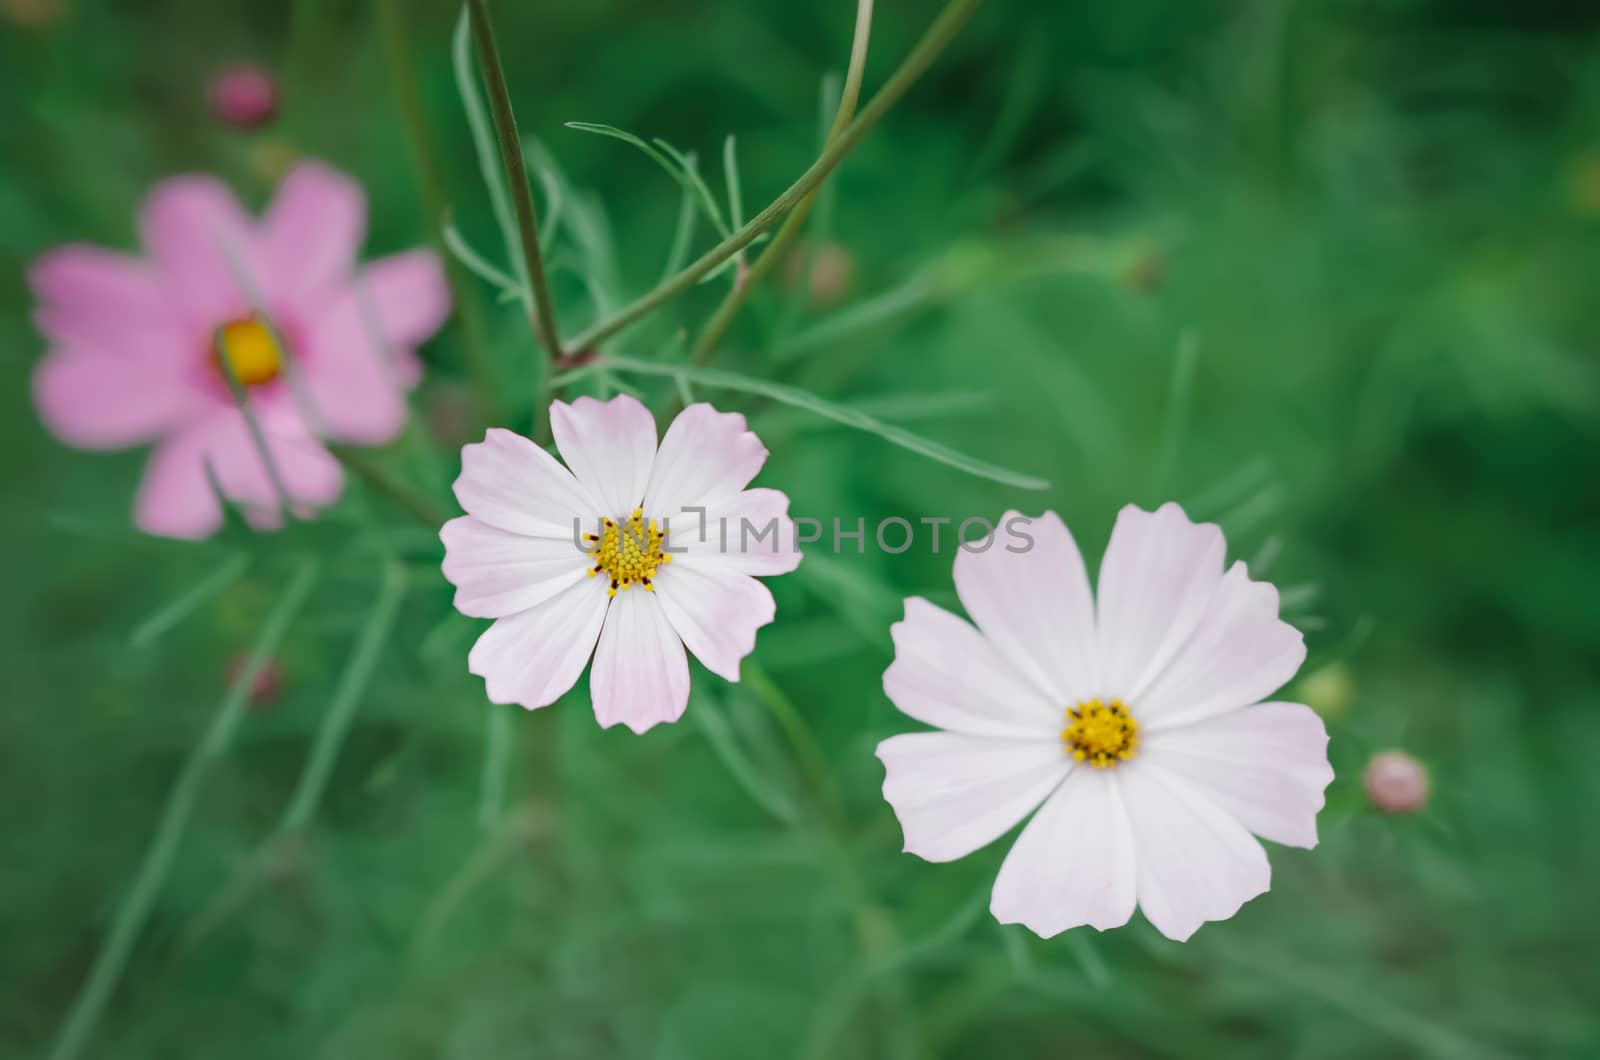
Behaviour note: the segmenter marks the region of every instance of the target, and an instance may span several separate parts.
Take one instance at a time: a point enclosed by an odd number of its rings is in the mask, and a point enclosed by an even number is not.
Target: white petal
[[[702,402],[685,408],[673,421],[662,440],[645,494],[644,506],[653,517],[688,523],[698,517],[686,509],[708,507],[741,491],[757,473],[767,457],[767,451],[756,436],[748,430],[743,415],[717,412],[711,405]]]
[[[627,518],[641,502],[656,454],[656,427],[650,412],[634,397],[621,394],[604,403],[590,397],[581,397],[569,405],[557,400],[550,409],[552,432],[561,455],[581,483],[605,506],[605,514],[614,518]]]
[[[590,682],[595,715],[603,728],[621,723],[639,734],[661,722],[677,721],[686,706],[689,688],[689,674],[684,647],[664,615],[655,594],[632,588],[616,594],[599,640]]]
[[[566,468],[531,440],[504,429],[491,428],[482,443],[469,444],[462,449],[462,470],[453,487],[462,508],[485,523],[508,532],[573,541],[600,518],[600,506]]]
[[[488,697],[493,703],[517,703],[530,710],[553,703],[575,684],[592,652],[606,614],[608,598],[603,586],[586,578],[556,596],[524,612],[497,620],[478,640],[469,653],[469,672],[485,678]]]
[[[1064,724],[1064,706],[1050,701],[1041,691],[1022,678],[997,654],[982,633],[963,620],[921,598],[909,598],[905,605],[905,619],[891,626],[896,658],[884,674],[884,692],[904,714],[933,726],[971,735],[1017,738],[1047,738],[1058,741]]]
[[[743,491],[707,510],[703,517],[697,513],[678,516],[670,521],[667,544],[670,549],[694,555],[696,562],[715,562],[746,574],[765,576],[792,572],[803,558],[797,540],[795,523],[788,516],[789,498],[776,489],[758,488]]]
[[[1147,687],[1132,691],[1130,700],[1141,723],[1167,725],[1193,721],[1255,703],[1285,684],[1295,674],[1306,655],[1302,634],[1278,618],[1278,593],[1272,585],[1249,580],[1244,564],[1236,563],[1221,580],[1194,633],[1165,667],[1146,676]]]
[[[439,533],[447,551],[442,566],[446,579],[456,586],[455,608],[463,614],[483,618],[499,618],[522,612],[556,595],[588,575],[590,560],[569,540],[530,537],[500,530],[469,515],[448,521]]]
[[[998,652],[1062,706],[1092,697],[1100,691],[1094,669],[1095,635],[1094,605],[1082,557],[1069,531],[1053,511],[1033,520],[1008,510],[982,552],[959,549],[954,564],[954,579],[961,603]]]
[[[740,661],[753,650],[758,629],[774,620],[776,605],[769,590],[754,578],[719,564],[698,562],[698,557],[680,557],[658,571],[653,587],[663,612],[677,636],[709,670],[735,683],[740,679]]]
[[[1209,799],[1256,835],[1278,843],[1309,848],[1317,844],[1316,818],[1324,803],[1324,790],[1334,777],[1326,752],[1328,737],[1322,721],[1309,707],[1291,703],[1266,703],[1230,712],[1192,724],[1150,733],[1141,746],[1140,757],[1201,787]]]
[[[1159,768],[1154,762],[1137,760],[1117,770],[1117,779],[1134,836],[1138,882],[1138,903],[1146,918],[1166,936],[1178,941],[1187,940],[1202,923],[1230,918],[1248,900],[1268,890],[1271,869],[1261,845],[1234,819],[1210,802],[1193,785]]]
[[[876,752],[887,771],[882,793],[895,812],[905,835],[905,850],[930,861],[941,862],[963,857],[997,839],[1040,804],[1062,782],[1072,765],[1059,740],[1005,740],[936,732],[904,734],[881,741]]]
[[[1100,675],[1103,693],[1132,700],[1134,692],[1177,651],[1197,627],[1222,576],[1224,542],[1220,529],[1212,524],[1193,524],[1176,504],[1168,503],[1152,514],[1129,505],[1120,512],[1101,567],[1097,596]]]
[[[1125,924],[1132,914],[1136,898],[1136,866],[1132,833],[1121,802],[1116,772],[1077,767],[1022,832],[1001,867],[992,895],[991,912],[1002,923],[1020,923],[1045,939],[1085,923],[1102,931]]]

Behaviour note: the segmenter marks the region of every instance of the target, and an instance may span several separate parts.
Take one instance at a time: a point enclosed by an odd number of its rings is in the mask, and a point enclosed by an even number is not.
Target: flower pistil
[[[1133,758],[1138,752],[1139,725],[1121,700],[1113,699],[1107,704],[1097,697],[1067,708],[1067,726],[1062,732],[1062,739],[1076,762],[1088,761],[1098,770]]]
[[[653,519],[646,521],[642,509],[636,508],[626,522],[620,524],[615,520],[603,518],[601,533],[584,535],[592,548],[591,556],[595,565],[588,571],[590,578],[605,572],[611,578],[607,594],[614,597],[619,589],[626,590],[639,583],[647,592],[655,591],[652,580],[658,567],[671,562],[671,554],[664,551],[665,535]]]

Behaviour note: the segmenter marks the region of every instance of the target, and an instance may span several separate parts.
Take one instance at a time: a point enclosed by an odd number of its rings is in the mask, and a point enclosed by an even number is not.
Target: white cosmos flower
[[[954,565],[955,588],[975,626],[921,598],[907,600],[905,619],[892,627],[896,658],[884,676],[885,692],[901,711],[942,731],[894,736],[877,747],[888,774],[883,789],[904,830],[906,849],[932,862],[957,859],[997,839],[1037,808],[1004,860],[992,893],[991,910],[1001,923],[1021,923],[1045,938],[1084,923],[1101,930],[1125,924],[1136,906],[1167,937],[1184,941],[1205,921],[1225,919],[1269,887],[1270,865],[1255,836],[1308,849],[1317,843],[1315,820],[1331,775],[1322,720],[1302,704],[1258,702],[1292,678],[1306,654],[1300,633],[1278,618],[1278,594],[1270,585],[1250,580],[1242,562],[1224,572],[1224,538],[1217,525],[1192,523],[1175,503],[1151,513],[1129,506],[1120,512],[1100,572],[1096,602],[1076,543],[1054,512],[1026,522],[1032,548],[1016,536],[993,536],[986,552],[959,552]]]
[[[454,493],[467,513],[443,526],[444,574],[456,587],[455,607],[465,615],[496,620],[469,652],[469,670],[485,678],[489,700],[533,709],[553,703],[575,684],[593,653],[591,695],[600,725],[624,724],[636,732],[680,718],[690,690],[686,646],[706,668],[730,681],[739,681],[740,661],[753,650],[757,629],[774,619],[772,594],[754,576],[791,572],[800,562],[786,495],[773,489],[745,489],[769,454],[739,414],[719,413],[708,404],[691,405],[678,415],[659,444],[651,412],[630,396],[603,402],[587,397],[551,406],[552,433],[566,467],[533,442],[508,430],[491,429],[483,442],[465,446]]]

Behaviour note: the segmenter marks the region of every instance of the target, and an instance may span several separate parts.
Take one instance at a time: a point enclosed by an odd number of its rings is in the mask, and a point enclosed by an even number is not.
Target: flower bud
[[[247,130],[259,128],[271,122],[277,113],[278,97],[276,84],[269,71],[257,65],[242,63],[229,66],[215,74],[209,84],[208,93],[212,111],[222,121],[237,128]]]
[[[785,279],[791,285],[801,285],[809,259],[810,265],[809,282],[805,285],[808,298],[816,306],[826,306],[839,302],[848,294],[853,282],[855,266],[853,257],[844,246],[836,242],[827,242],[815,248],[814,252],[807,246],[796,247],[784,262]]]
[[[1364,784],[1370,801],[1375,808],[1390,814],[1407,814],[1414,813],[1424,808],[1429,797],[1430,781],[1426,768],[1407,753],[1395,749],[1373,755],[1364,773]]]
[[[67,0],[0,0],[0,18],[18,28],[26,30],[44,30],[57,22],[67,13]]]
[[[257,673],[249,691],[248,704],[254,710],[269,710],[274,706],[282,690],[283,680],[282,671],[276,659],[269,658]],[[238,652],[229,658],[224,668],[224,684],[230,687],[241,677],[248,663],[248,653]]]

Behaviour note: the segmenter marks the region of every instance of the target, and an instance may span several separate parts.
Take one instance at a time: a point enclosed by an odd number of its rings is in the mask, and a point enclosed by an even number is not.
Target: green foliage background
[[[138,537],[127,521],[141,455],[68,452],[38,426],[27,381],[41,350],[21,275],[32,256],[61,241],[133,246],[133,212],[150,183],[177,170],[215,170],[259,205],[283,156],[321,155],[367,184],[373,254],[423,242],[429,228],[373,4],[79,0],[48,29],[0,23],[0,413],[5,589],[0,599],[0,1053],[42,1056],[88,971],[178,772],[299,556],[321,555],[323,577],[277,653],[285,688],[208,774],[176,863],[88,1055],[110,1057],[1118,1057],[1595,1056],[1600,698],[1600,459],[1600,12],[1584,3],[1403,0],[991,3],[840,170],[819,221],[855,262],[844,301],[817,307],[782,283],[760,293],[727,340],[718,366],[792,383],[1054,484],[1036,495],[978,480],[793,410],[734,394],[704,395],[746,413],[773,453],[761,479],[822,520],[1060,511],[1095,557],[1121,504],[1175,499],[1226,528],[1233,555],[1266,562],[1319,666],[1350,680],[1347,704],[1324,689],[1336,772],[1316,851],[1272,849],[1273,890],[1179,946],[1143,924],[1042,941],[987,916],[987,892],[1006,843],[949,866],[904,856],[872,746],[907,727],[880,692],[902,596],[953,603],[948,552],[817,554],[773,586],[780,608],[737,687],[698,672],[685,721],[641,737],[593,725],[585,686],[537,715],[500,707],[510,772],[498,816],[482,807],[489,711],[464,656],[481,624],[453,614],[433,535],[357,484],[325,520],[266,539],[187,545]],[[747,213],[773,198],[816,156],[820,78],[848,54],[852,5],[611,0],[495,5],[518,115],[570,182],[555,291],[569,333],[594,315],[585,275],[617,303],[656,282],[678,213],[678,190],[637,151],[561,123],[605,122],[697,151],[717,192],[723,135],[736,132]],[[398,3],[449,206],[474,246],[499,247],[450,72],[451,3]],[[272,838],[356,637],[369,620],[387,548],[403,557],[407,594],[313,824]],[[465,383],[463,331],[452,327],[429,346],[418,430],[376,459],[449,510]],[[524,319],[467,278],[511,426],[532,423],[538,354]],[[284,112],[270,131],[241,135],[209,119],[204,79],[234,58],[264,60],[283,76]],[[1366,808],[1359,775],[1370,753],[1405,747],[1431,767],[1436,793],[1426,814],[1389,819]],[[725,289],[726,277],[696,290],[612,345],[639,359],[674,358]],[[937,11],[925,1],[880,5],[866,73],[870,95]],[[254,557],[246,576],[152,642],[133,644],[139,626],[241,551]],[[820,745],[837,813],[822,814],[770,708],[789,702]],[[664,408],[659,379],[634,379]]]

